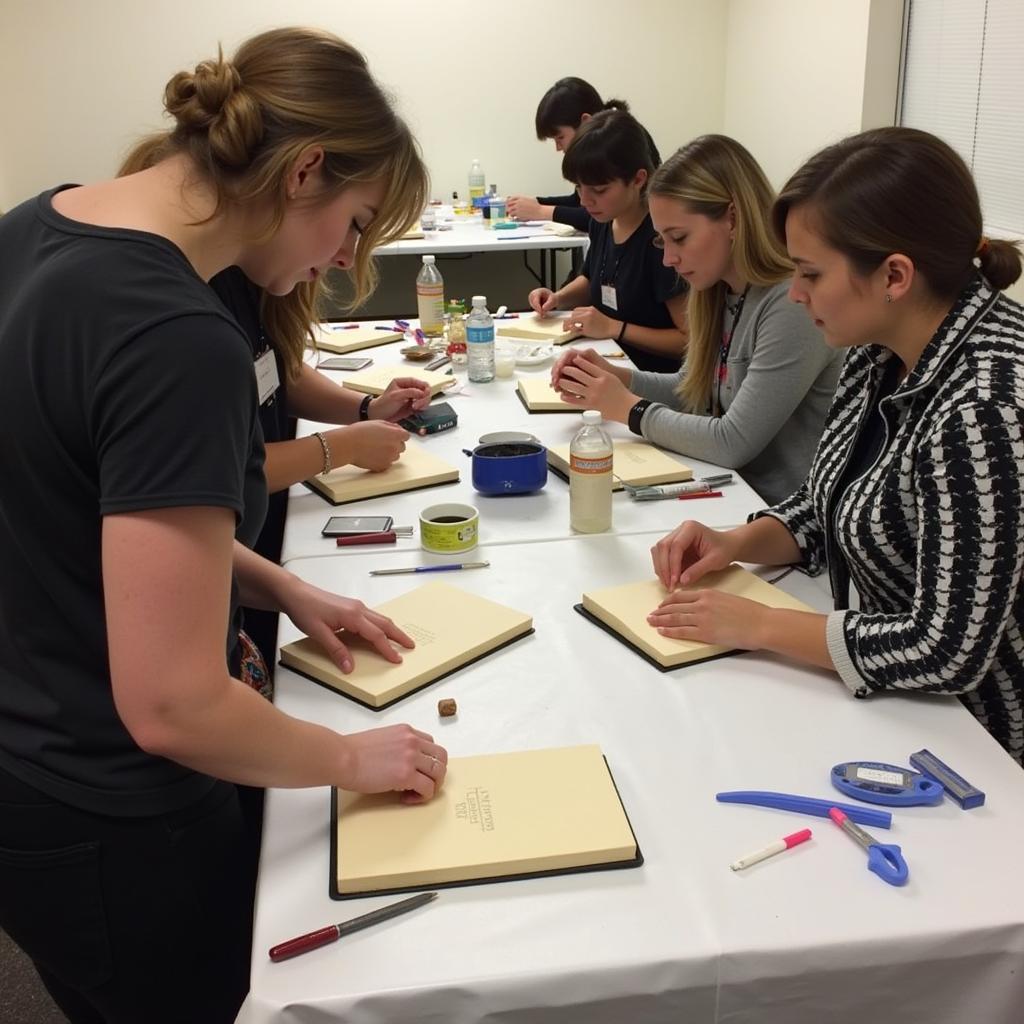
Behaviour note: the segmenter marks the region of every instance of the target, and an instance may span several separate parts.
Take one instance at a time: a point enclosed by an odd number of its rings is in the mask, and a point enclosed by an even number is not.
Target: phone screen
[[[326,537],[366,534],[385,532],[391,529],[394,519],[390,516],[331,516],[322,530],[322,535]]]

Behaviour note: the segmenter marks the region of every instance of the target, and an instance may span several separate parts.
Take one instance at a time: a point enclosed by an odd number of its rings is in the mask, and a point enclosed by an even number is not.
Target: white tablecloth
[[[1024,994],[1024,891],[1017,866],[1024,837],[1024,775],[955,699],[891,697],[856,702],[834,675],[755,653],[660,674],[571,609],[583,590],[647,576],[651,533],[482,546],[491,569],[447,575],[444,580],[533,613],[537,633],[378,714],[277,668],[277,704],[286,711],[348,732],[405,720],[432,733],[454,755],[594,742],[604,750],[647,862],[641,868],[443,890],[432,905],[286,963],[270,964],[265,951],[287,938],[389,903],[394,896],[332,903],[328,891],[328,792],[269,791],[255,923],[252,987],[239,1024],[292,1024],[342,1020],[354,1024],[471,1024],[599,1024],[704,1022],[806,1024],[878,1021],[1018,1023]],[[892,831],[873,830],[882,841],[901,843],[912,873],[906,888],[892,888],[867,871],[864,852],[827,820],[714,802],[717,790],[759,788],[841,799],[827,780],[831,765],[856,758],[900,763],[927,746],[988,792],[987,806],[965,813],[952,803],[896,811]],[[376,603],[417,586],[416,577],[369,577],[387,556],[366,549],[349,557],[296,559],[290,568],[304,578]],[[733,859],[807,825],[814,840],[739,875],[728,870]],[[780,585],[818,607],[829,605],[823,585],[793,572]],[[443,695],[458,699],[458,718],[440,722],[435,703]],[[285,621],[281,642],[297,636]]]
[[[282,564],[300,557],[352,554],[354,548],[336,548],[333,540],[321,537],[321,530],[331,515],[392,514],[396,524],[416,526],[413,538],[397,540],[396,549],[419,551],[418,512],[436,502],[456,501],[472,504],[480,510],[482,542],[489,544],[556,539],[569,535],[568,484],[552,473],[544,489],[533,495],[489,497],[478,494],[472,487],[471,460],[463,452],[473,448],[483,433],[499,430],[526,430],[547,445],[567,444],[581,425],[581,413],[529,414],[515,394],[516,380],[498,380],[485,384],[470,384],[463,366],[455,373],[461,386],[459,393],[441,397],[458,413],[459,423],[456,429],[414,440],[460,470],[461,482],[334,507],[300,484],[292,488],[282,550]],[[749,511],[766,505],[737,473],[732,484],[719,487],[724,497],[682,501],[637,502],[621,491],[613,496],[613,530],[619,534],[656,531],[667,533],[686,518],[696,518],[718,528],[743,523]],[[400,356],[401,342],[366,350],[378,365],[403,364],[410,369],[414,367]],[[696,477],[722,472],[720,467],[679,455],[679,460],[692,468]],[[623,424],[605,424],[610,435],[621,440],[638,440]],[[516,368],[517,377],[549,377],[551,362],[535,369]],[[578,342],[575,347],[594,347],[600,351],[615,350],[614,342]],[[301,436],[330,426],[300,422],[297,433]],[[352,374],[326,371],[339,384]]]

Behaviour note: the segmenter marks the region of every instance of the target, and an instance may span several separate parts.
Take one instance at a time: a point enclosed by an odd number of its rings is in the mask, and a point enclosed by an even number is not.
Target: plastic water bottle
[[[417,304],[421,330],[427,338],[438,338],[443,336],[444,328],[444,308],[443,279],[435,265],[435,256],[425,254],[422,258],[423,264],[416,279]]]
[[[478,158],[473,158],[468,177],[469,195],[470,206],[474,206],[479,205],[473,200],[480,200],[485,196],[486,188],[486,180],[485,175]]]
[[[466,322],[468,362],[468,378],[470,382],[480,383],[493,381],[495,374],[494,333],[493,321],[487,309],[486,297],[478,295],[472,297],[472,310]]]
[[[583,533],[597,533],[610,529],[612,517],[613,465],[613,445],[608,435],[601,427],[602,418],[600,411],[588,410],[583,413],[583,427],[576,433],[570,445],[570,524],[573,531]]]

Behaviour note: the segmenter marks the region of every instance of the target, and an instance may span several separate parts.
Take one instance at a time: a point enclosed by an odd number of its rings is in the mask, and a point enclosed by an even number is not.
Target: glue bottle
[[[611,528],[613,479],[613,445],[608,435],[601,427],[602,418],[600,411],[588,410],[583,413],[583,425],[570,443],[570,525],[573,531],[581,533],[594,533],[606,531]]]
[[[421,330],[426,338],[438,338],[443,336],[444,328],[444,310],[443,279],[435,265],[435,256],[425,254],[422,258],[423,264],[416,279],[417,304]]]
[[[479,205],[477,201],[481,199],[485,196],[486,186],[486,180],[485,175],[478,158],[473,158],[468,177],[469,193],[469,200],[471,207],[476,207]]]

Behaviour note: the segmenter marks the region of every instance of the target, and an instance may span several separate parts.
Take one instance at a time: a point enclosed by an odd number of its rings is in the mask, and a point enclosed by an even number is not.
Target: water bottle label
[[[586,457],[570,454],[570,472],[593,475],[612,472],[613,462],[612,455],[592,457]]]
[[[467,339],[469,343],[492,343],[494,340],[494,330],[493,325],[482,327],[471,326],[467,324]]]

